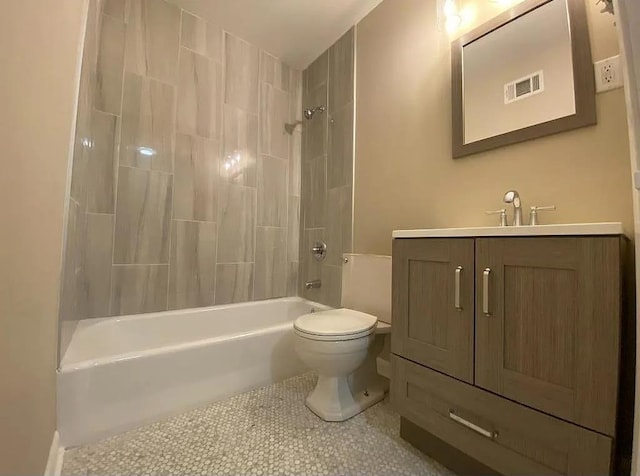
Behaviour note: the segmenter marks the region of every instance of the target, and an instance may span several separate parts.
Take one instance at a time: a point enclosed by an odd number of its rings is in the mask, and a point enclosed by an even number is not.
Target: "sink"
[[[622,235],[626,233],[621,222],[609,222],[607,223],[593,223],[561,224],[526,226],[484,227],[454,228],[429,229],[397,230],[393,231],[392,238],[415,238],[438,237],[481,237],[504,236],[565,236],[588,235]]]

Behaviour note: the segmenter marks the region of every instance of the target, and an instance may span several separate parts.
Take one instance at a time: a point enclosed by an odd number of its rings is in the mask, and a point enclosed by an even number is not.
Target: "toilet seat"
[[[356,339],[368,336],[374,332],[377,324],[377,318],[372,315],[348,309],[333,309],[331,310],[317,312],[304,315],[296,319],[294,323],[294,330],[297,335],[308,339],[320,341],[342,341]]]

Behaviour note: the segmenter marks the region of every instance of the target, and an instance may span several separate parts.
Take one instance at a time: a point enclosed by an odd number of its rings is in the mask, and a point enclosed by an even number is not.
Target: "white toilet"
[[[344,421],[383,399],[388,386],[388,362],[381,353],[389,344],[384,342],[390,331],[391,307],[391,257],[385,256],[346,254],[343,267],[342,282],[342,308],[312,313],[301,316],[294,323],[296,351],[304,363],[317,372],[319,377],[315,388],[306,399],[307,406],[317,415],[327,421]]]

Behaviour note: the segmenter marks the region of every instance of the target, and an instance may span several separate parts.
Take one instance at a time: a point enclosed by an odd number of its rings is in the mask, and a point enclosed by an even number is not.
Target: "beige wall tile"
[[[172,176],[162,173],[124,167],[119,167],[119,174],[116,213],[115,251],[114,262],[118,264],[135,264],[168,263],[169,257],[169,241],[172,193]]]
[[[217,194],[219,159],[219,145],[216,141],[212,141],[199,137],[188,136],[178,133],[176,137],[175,171],[174,190],[174,209],[173,214],[174,218],[190,220],[207,221],[212,222],[216,221],[217,207]]]
[[[302,130],[295,130],[289,140],[289,194],[295,196],[300,196],[301,192],[301,168],[302,156],[303,134]]]
[[[163,311],[167,308],[168,265],[113,265],[112,275],[111,312],[114,316]]]
[[[290,196],[288,198],[287,243],[287,259],[290,261],[299,261],[300,229],[301,222],[300,217],[300,197]]]
[[[322,271],[322,280],[321,297],[320,302],[327,305],[338,309],[341,305],[342,283],[342,268],[339,266],[324,265]]]
[[[254,262],[256,215],[256,190],[251,188],[227,184],[219,187],[218,226],[218,252],[217,263]]]
[[[225,92],[225,103],[233,105],[246,111],[257,114],[258,110],[258,90],[259,68],[259,50],[254,46],[234,36],[227,33],[225,36],[225,59],[226,63]]]
[[[234,106],[224,105],[224,122],[223,155],[220,164],[220,176],[227,182],[240,185],[255,187],[256,182],[258,127],[258,120],[257,115],[248,113]]]
[[[328,51],[326,51],[318,57],[304,72],[303,87],[304,85],[303,91],[307,93],[316,89],[320,86],[327,83],[328,79]]]
[[[101,21],[101,28],[99,40],[99,49],[97,61],[97,68],[94,107],[98,110],[118,115],[120,114],[121,107],[125,43],[125,26],[123,21],[104,14]]]
[[[339,39],[329,50],[329,88],[328,93],[329,101],[328,110],[330,113],[336,111],[349,103],[353,102],[354,82],[354,29],[352,28]]]
[[[181,45],[200,54],[208,56],[211,59],[220,62],[222,58],[223,32],[218,26],[201,18],[182,10],[182,17]]]
[[[214,301],[216,258],[216,223],[209,223],[174,220],[172,228],[171,253],[169,281],[169,309],[180,309],[212,305]]]
[[[300,286],[299,271],[300,263],[297,261],[293,262],[287,262],[288,269],[287,276],[287,296],[300,296]]]
[[[305,142],[304,147],[303,159],[306,160],[314,159],[327,153],[327,140],[328,118],[328,113],[317,112],[310,121],[305,119],[304,138]],[[327,88],[325,84],[312,91],[303,98],[304,108],[313,108],[327,104]]]
[[[273,226],[282,227],[286,226],[287,218],[287,162],[281,159],[265,156],[261,156],[258,163],[257,198],[258,226]]]
[[[331,188],[351,185],[353,180],[353,120],[354,114],[353,103],[350,103],[341,109],[331,114],[329,123],[328,136],[329,143],[327,161],[327,187]]]
[[[326,240],[326,234],[324,228],[317,228],[313,229],[305,229],[302,234],[302,240],[300,253],[301,263],[301,280],[306,282],[317,279],[321,279],[323,263],[323,261],[316,261],[311,253],[312,246],[317,242]],[[320,294],[315,292],[318,290],[309,290],[311,294],[305,294],[305,297],[312,296],[316,298],[320,298]]]
[[[264,51],[261,51],[261,55],[260,76],[262,81],[282,91],[289,91],[290,77],[290,68],[275,57]]]
[[[327,249],[326,264],[334,266],[342,266],[342,254],[351,251],[352,247],[352,188],[348,186],[346,187],[335,188],[327,190],[327,199],[328,217],[326,227],[326,239]]]
[[[86,179],[86,195],[87,211],[97,213],[114,213],[115,205],[115,188],[117,168],[116,146],[118,117],[98,111],[93,111],[91,117],[91,133],[89,137],[90,142],[87,152]]]
[[[180,9],[166,1],[150,0],[129,0],[130,4],[129,21],[127,28],[126,71],[150,77],[171,84],[175,84],[177,77],[178,53],[180,38]]]
[[[86,314],[78,317],[85,318],[110,316],[110,300],[114,221],[114,216],[107,214],[90,214],[86,217],[86,236],[83,253],[83,286],[80,292],[86,294],[83,298],[86,303]]]
[[[289,145],[289,135],[286,131],[284,126],[288,121],[289,107],[288,103],[289,99],[289,95],[285,92],[281,91],[266,83],[262,83],[261,88],[259,121],[260,125],[260,135],[261,153],[284,159],[288,159]]]
[[[177,111],[177,127],[180,132],[210,138],[220,138],[221,132],[222,98],[222,73],[220,64],[210,60],[206,57],[181,47],[179,71]]]
[[[64,260],[62,272],[62,289],[59,316],[60,321],[76,321],[86,314],[86,303],[84,299],[85,295],[82,289],[84,279],[83,254],[85,248],[86,232],[86,214],[81,206],[74,200],[70,198],[65,234],[66,238]],[[63,341],[61,345],[65,350],[69,341]]]
[[[324,227],[327,213],[326,204],[326,157],[320,157],[312,160],[303,162],[302,171],[302,203],[304,218],[304,228],[319,228]]]
[[[286,228],[258,227],[256,235],[256,255],[254,285],[254,294],[253,298],[257,300],[281,297],[286,296],[287,286],[287,253]]]
[[[133,74],[127,73],[125,77],[120,152],[120,164],[134,167],[172,172],[173,168],[174,136],[174,103],[175,87]]]
[[[253,294],[253,281],[254,263],[240,263],[236,264],[218,264],[216,267],[216,281],[215,304],[225,304],[242,302],[246,302],[252,300]]]
[[[127,0],[103,0],[102,5],[102,11],[104,14],[109,15],[120,20],[124,21],[126,18],[127,9],[126,8],[127,4]]]
[[[297,121],[302,121],[302,95],[303,91],[302,82],[302,71],[290,69],[290,73],[289,103],[290,108],[289,121],[292,122]]]

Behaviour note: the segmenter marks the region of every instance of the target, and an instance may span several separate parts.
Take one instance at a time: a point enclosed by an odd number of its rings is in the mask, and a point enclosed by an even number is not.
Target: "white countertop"
[[[392,238],[416,238],[439,237],[488,237],[499,236],[503,237],[516,236],[565,236],[588,235],[621,235],[625,234],[622,223],[617,222],[609,223],[589,223],[526,226],[484,227],[456,228],[401,230],[393,230]]]

